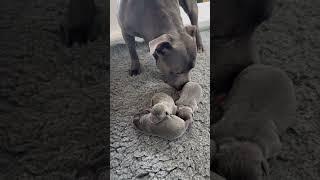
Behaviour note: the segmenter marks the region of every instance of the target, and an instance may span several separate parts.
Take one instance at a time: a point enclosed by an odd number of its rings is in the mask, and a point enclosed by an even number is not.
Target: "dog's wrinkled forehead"
[[[150,41],[149,44],[150,53],[151,55],[155,55],[155,53],[158,53],[162,55],[165,55],[165,51],[166,52],[174,50],[181,50],[190,55],[195,53],[192,51],[196,51],[195,44],[195,39],[186,33],[181,33],[183,34],[164,34]]]
[[[163,49],[168,48],[170,48],[170,44],[171,44],[173,40],[169,34],[164,34],[160,36],[159,37],[154,39],[149,42],[150,54],[154,56],[157,51],[161,53]]]
[[[191,69],[195,66],[196,54],[196,46],[194,38],[186,33],[179,34],[164,34],[154,39],[149,42],[150,53],[156,60],[158,65],[162,65],[167,67],[165,69],[179,73],[185,73]]]

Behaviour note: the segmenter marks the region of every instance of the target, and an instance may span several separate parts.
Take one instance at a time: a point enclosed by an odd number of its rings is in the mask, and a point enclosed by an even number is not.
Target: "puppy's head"
[[[230,180],[262,180],[268,178],[269,174],[268,165],[266,160],[264,157],[262,152],[258,146],[252,143],[246,142],[234,142],[228,143],[222,146],[218,146],[218,151],[214,158],[213,163],[213,167],[214,171]]]
[[[151,112],[157,119],[162,120],[169,115],[170,115],[168,107],[165,104],[159,103],[157,104],[156,104],[152,107]]]
[[[193,112],[191,108],[186,106],[180,106],[179,108],[178,106],[177,115],[177,116],[181,118],[186,121],[187,120],[192,119],[193,117]]]
[[[215,36],[227,36],[238,35],[248,33],[254,31],[256,27],[266,20],[271,16],[275,0],[213,0],[214,8],[213,14],[214,12],[213,20],[214,24],[213,27]]]
[[[181,32],[170,34],[164,34],[150,41],[149,44],[150,52],[156,60],[157,66],[164,76],[164,81],[171,86],[178,90],[182,88],[185,83],[190,82],[189,73],[192,68],[194,68],[196,59],[197,51],[196,42],[195,38],[197,29],[196,26],[186,26]]]
[[[139,130],[142,131],[146,131],[144,130],[148,129],[149,123],[148,123],[150,119],[151,115],[151,109],[143,109],[133,116],[133,118],[132,122],[134,126],[135,127]]]

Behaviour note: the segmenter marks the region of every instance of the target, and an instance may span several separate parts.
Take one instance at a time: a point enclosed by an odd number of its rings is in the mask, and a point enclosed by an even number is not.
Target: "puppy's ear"
[[[172,49],[172,39],[170,35],[168,34],[164,34],[150,41],[149,44],[150,54],[154,56],[157,59],[158,56],[165,55],[165,54],[168,50]]]
[[[195,37],[197,32],[197,27],[194,25],[188,25],[184,27],[186,28],[185,29],[188,34],[193,37]]]
[[[261,163],[261,167],[263,171],[264,176],[268,177],[269,175],[269,166],[267,161],[265,160],[264,159]]]

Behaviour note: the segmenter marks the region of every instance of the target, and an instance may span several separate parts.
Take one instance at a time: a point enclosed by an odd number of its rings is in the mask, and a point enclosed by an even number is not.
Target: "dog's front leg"
[[[202,40],[200,34],[198,23],[198,8],[197,3],[193,0],[179,0],[180,5],[184,10],[188,16],[192,25],[195,25],[197,27],[196,40],[197,48],[199,52],[203,52],[204,50],[203,43],[202,45]]]
[[[139,75],[141,72],[140,64],[138,54],[137,56],[135,40],[134,36],[132,36],[128,34],[123,31],[122,32],[122,33],[124,40],[128,47],[131,60],[131,67],[129,71],[129,75],[132,76]]]

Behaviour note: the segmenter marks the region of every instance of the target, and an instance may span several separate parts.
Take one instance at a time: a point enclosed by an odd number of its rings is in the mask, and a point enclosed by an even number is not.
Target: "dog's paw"
[[[141,68],[139,67],[140,68],[130,69],[129,71],[129,75],[132,76],[136,76],[140,74],[141,74]]]
[[[204,47],[202,45],[197,47],[197,51],[198,53],[202,53],[205,52]]]

